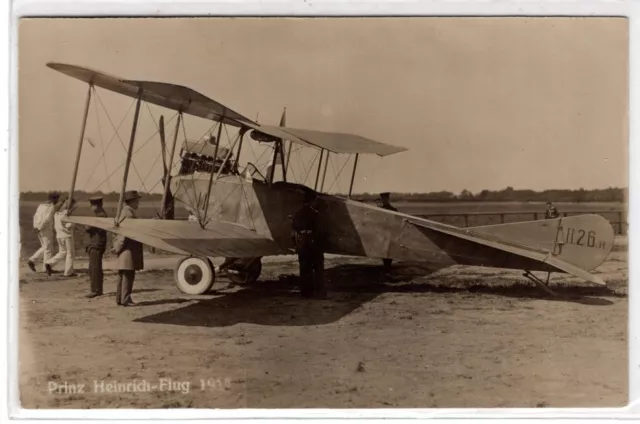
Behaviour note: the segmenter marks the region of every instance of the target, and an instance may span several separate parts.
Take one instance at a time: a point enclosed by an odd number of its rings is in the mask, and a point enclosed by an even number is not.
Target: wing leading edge
[[[493,238],[485,237],[469,230],[446,227],[420,222],[408,221],[422,231],[429,230],[488,248],[502,252],[508,256],[512,255],[534,261],[540,264],[545,264],[550,269],[571,274],[586,281],[603,286],[607,283],[599,277],[585,270],[559,258],[548,251],[534,248],[512,242],[506,242]]]
[[[175,84],[149,81],[131,80],[115,76],[92,69],[69,64],[51,62],[46,65],[52,69],[78,80],[136,99],[142,89],[142,100],[164,107],[202,118],[216,121],[236,127],[252,129],[282,139],[287,139],[297,144],[329,150],[335,153],[361,154],[375,154],[381,156],[385,156],[408,150],[403,147],[386,144],[353,134],[331,132],[262,125],[240,114],[223,104],[187,87]]]
[[[148,219],[125,220],[116,228],[112,219],[83,216],[64,217],[64,221],[84,226],[99,228],[117,234],[121,235],[158,249],[177,254],[213,257],[235,257],[239,258],[269,256],[289,253],[278,246],[272,239],[261,236],[252,231],[238,225],[216,221],[203,230],[196,222]]]

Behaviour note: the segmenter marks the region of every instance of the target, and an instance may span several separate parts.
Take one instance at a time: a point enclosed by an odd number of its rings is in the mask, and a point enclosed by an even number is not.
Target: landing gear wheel
[[[229,279],[233,285],[243,285],[255,283],[259,277],[262,269],[261,258],[252,258],[248,259],[239,259],[234,264],[229,267],[228,274]]]
[[[174,276],[176,285],[181,292],[192,295],[199,295],[207,293],[211,288],[215,279],[215,273],[214,268],[209,259],[197,257],[187,257],[179,262],[176,266]]]

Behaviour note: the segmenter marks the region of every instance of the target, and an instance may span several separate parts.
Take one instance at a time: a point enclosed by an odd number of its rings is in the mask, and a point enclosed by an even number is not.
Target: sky
[[[353,133],[410,150],[383,158],[361,155],[353,192],[407,192],[499,190],[509,186],[518,189],[588,189],[628,186],[628,24],[625,18],[245,18],[77,19],[23,19],[18,30],[19,177],[21,191],[68,190],[71,181],[87,90],[87,85],[46,67],[46,62],[63,62],[91,68],[124,78],[175,83],[191,88],[261,123],[277,125],[285,107],[288,127]],[[132,99],[98,89],[91,102],[76,189],[120,191],[122,169],[133,117]],[[158,191],[161,171],[157,122],[161,114],[168,122],[176,113],[159,107],[142,105],[133,161],[127,188]],[[347,156],[331,156],[324,191],[348,191],[352,162],[344,166]],[[292,154],[293,170],[299,182],[306,173],[311,185],[317,170],[307,167],[315,152],[307,150]],[[200,139],[213,123],[188,116],[180,138]],[[243,146],[244,161],[263,163],[270,153],[253,142]],[[122,119],[119,138],[111,135]],[[167,134],[173,133],[173,120],[166,125]]]

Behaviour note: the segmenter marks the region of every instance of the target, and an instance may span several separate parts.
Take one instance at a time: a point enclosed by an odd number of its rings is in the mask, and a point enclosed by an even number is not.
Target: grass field
[[[447,203],[437,202],[429,203],[397,202],[393,204],[402,212],[414,215],[447,214],[495,213],[490,216],[469,216],[468,221],[469,226],[487,225],[500,223],[500,214],[516,214],[505,216],[505,222],[533,220],[533,213],[538,212],[541,218],[544,214],[545,203],[491,202],[465,202]],[[21,258],[25,260],[40,247],[36,234],[32,231],[32,221],[38,202],[26,201],[20,203],[20,218]],[[560,212],[579,212],[584,213],[610,211],[601,214],[614,223],[618,221],[618,210],[625,210],[625,205],[620,203],[556,203]],[[159,205],[143,202],[138,211],[139,218],[154,218],[159,212]],[[80,257],[85,255],[84,249],[85,231],[79,226],[76,230],[76,255]],[[465,226],[465,220],[463,216],[431,217],[435,221],[460,226]],[[117,208],[117,203],[105,203],[105,209],[110,218],[115,215]],[[93,215],[88,206],[81,205],[77,210],[76,215]],[[184,208],[176,208],[176,219],[187,219],[187,213]]]

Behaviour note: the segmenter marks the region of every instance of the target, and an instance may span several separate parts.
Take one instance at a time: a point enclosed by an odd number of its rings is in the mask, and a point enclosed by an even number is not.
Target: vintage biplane
[[[92,90],[98,87],[135,99],[136,108],[128,145],[117,216],[122,209],[141,103],[145,102],[176,111],[177,119],[171,147],[163,143],[163,156],[169,150],[165,163],[173,164],[181,119],[186,114],[213,121],[218,133],[210,142],[183,140],[178,169],[164,168],[162,218],[167,218],[167,199],[186,205],[195,219],[123,219],[70,215],[65,220],[81,225],[100,228],[129,238],[155,248],[182,256],[175,269],[175,283],[182,292],[189,294],[203,294],[211,290],[217,271],[210,258],[225,258],[237,280],[255,282],[261,273],[261,257],[291,254],[294,250],[291,234],[291,217],[300,208],[306,190],[317,194],[316,204],[328,230],[327,253],[340,255],[453,265],[457,264],[522,270],[527,278],[547,291],[551,272],[568,273],[595,284],[606,285],[603,280],[590,272],[605,260],[613,246],[614,232],[609,222],[601,216],[588,214],[554,219],[465,228],[460,228],[381,208],[352,199],[352,192],[359,156],[368,154],[382,157],[407,150],[356,135],[312,130],[260,124],[187,87],[166,83],[124,79],[86,68],[60,63],[49,63],[48,67],[89,84],[87,98],[69,197],[74,194]],[[347,154],[354,158],[348,196],[336,196],[323,191],[324,182],[319,186],[323,154],[326,163],[330,154]],[[314,186],[287,181],[291,149],[295,145],[313,149],[319,156]],[[249,162],[241,168],[239,162],[246,133],[254,140],[271,146],[273,152],[267,173]],[[229,148],[221,148],[222,127],[229,127],[238,131]],[[534,271],[547,273],[547,279],[534,275]],[[281,177],[276,181],[274,170],[279,167]]]

